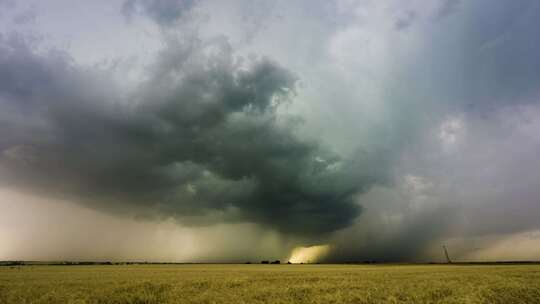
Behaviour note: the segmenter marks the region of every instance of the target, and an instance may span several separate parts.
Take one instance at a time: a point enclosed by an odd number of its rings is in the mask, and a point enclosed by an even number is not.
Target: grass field
[[[475,265],[311,265],[130,265],[124,266],[115,265],[111,266],[40,266],[0,267],[0,303],[190,303],[498,303],[502,304],[519,303],[540,303],[540,265],[503,265],[499,266]]]

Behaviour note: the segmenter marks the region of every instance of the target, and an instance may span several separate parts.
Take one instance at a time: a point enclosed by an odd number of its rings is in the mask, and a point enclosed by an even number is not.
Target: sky
[[[98,0],[94,1],[52,0],[0,0],[0,235],[0,260],[83,260],[201,262],[238,262],[281,259],[294,261],[345,262],[370,260],[407,262],[444,261],[443,244],[455,261],[540,260],[540,77],[540,2],[533,0],[500,1],[482,0],[297,0],[293,1],[231,0]]]

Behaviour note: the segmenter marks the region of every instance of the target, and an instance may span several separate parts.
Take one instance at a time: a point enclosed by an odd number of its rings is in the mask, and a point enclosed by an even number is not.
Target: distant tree
[[[276,260],[272,262],[270,263],[272,264],[280,264],[280,260]]]
[[[261,261],[261,264],[269,264],[269,261],[263,260],[265,261]]]

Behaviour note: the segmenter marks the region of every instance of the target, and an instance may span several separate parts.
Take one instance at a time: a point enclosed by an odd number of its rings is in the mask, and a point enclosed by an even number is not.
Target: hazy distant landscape
[[[0,303],[32,303],[36,304],[55,303],[126,303],[276,303],[491,303],[511,304],[516,303],[540,303],[540,265],[475,266],[471,265],[209,265],[198,264],[194,265],[56,266],[40,266],[0,267]]]

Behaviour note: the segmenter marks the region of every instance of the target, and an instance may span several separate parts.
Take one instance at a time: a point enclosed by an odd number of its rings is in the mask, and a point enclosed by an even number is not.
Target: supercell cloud
[[[309,234],[330,232],[348,226],[359,215],[361,208],[353,200],[355,195],[366,189],[380,178],[362,168],[362,158],[347,161],[315,141],[303,138],[294,132],[299,123],[297,117],[276,114],[281,106],[294,98],[296,78],[291,72],[267,58],[254,59],[244,64],[232,55],[229,44],[223,39],[206,44],[197,41],[187,45],[171,42],[158,56],[158,61],[148,68],[146,79],[132,92],[122,96],[106,73],[91,73],[70,63],[69,57],[62,53],[37,54],[22,38],[15,36],[3,40],[1,62],[2,98],[1,174],[3,183],[50,195],[66,197],[103,210],[157,217],[177,217],[182,224],[209,224],[225,221],[243,221],[259,223],[287,233]]]
[[[540,215],[537,153],[540,148],[540,34],[540,4],[531,0],[509,2],[441,0],[435,1],[275,1],[271,3],[168,0],[99,1],[74,7],[65,2],[0,1],[0,185],[2,189],[52,200],[57,199],[116,218],[131,219],[146,223],[170,223],[190,229],[192,238],[208,238],[208,231],[231,231],[226,237],[232,243],[242,239],[287,258],[292,247],[324,246],[326,261],[440,259],[439,247],[444,243],[457,258],[533,258],[540,249],[533,244],[540,227],[535,219]],[[222,243],[222,261],[264,257],[261,251],[237,250]],[[512,255],[501,245],[518,238],[523,244],[521,253]],[[47,207],[33,209],[46,218]],[[252,227],[251,232],[234,230],[243,225]],[[22,15],[33,16],[29,22],[20,21]],[[23,217],[18,226],[30,229]],[[200,260],[202,254],[181,259]],[[119,230],[129,234],[131,224]],[[257,245],[257,236],[269,242]],[[65,18],[64,11],[78,18]]]

